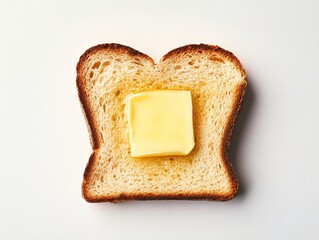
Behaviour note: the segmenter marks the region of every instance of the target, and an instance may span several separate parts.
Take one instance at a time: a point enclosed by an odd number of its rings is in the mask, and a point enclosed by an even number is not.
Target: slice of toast
[[[118,44],[102,44],[89,49],[81,56],[77,65],[77,86],[80,100],[90,134],[93,151],[85,170],[82,186],[83,197],[90,202],[100,202],[104,201],[115,202],[130,200],[175,199],[189,199],[228,200],[234,197],[238,188],[238,181],[234,170],[226,155],[234,123],[241,105],[247,83],[245,79],[245,72],[239,60],[231,53],[217,46],[201,44],[184,46],[171,51],[162,58],[159,64],[155,64],[152,58],[129,47]],[[143,91],[164,89],[175,90],[190,90],[192,97],[195,146],[191,153],[186,156],[179,156],[136,158],[130,157],[130,148],[128,134],[127,117],[125,113],[125,101],[130,94]]]

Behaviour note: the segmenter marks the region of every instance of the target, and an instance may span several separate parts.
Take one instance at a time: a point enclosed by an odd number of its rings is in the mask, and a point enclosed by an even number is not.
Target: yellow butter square
[[[147,91],[134,94],[129,97],[128,102],[128,113],[129,139],[131,150],[131,156],[134,157],[159,156],[180,155],[185,155],[189,154],[195,145],[194,140],[192,106],[192,100],[190,91],[164,90],[160,90],[156,91]]]

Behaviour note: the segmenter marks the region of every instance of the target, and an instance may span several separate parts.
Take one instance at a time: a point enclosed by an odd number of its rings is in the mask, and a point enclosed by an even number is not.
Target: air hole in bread
[[[194,65],[194,61],[191,61],[187,63],[190,65]]]
[[[101,108],[103,104],[103,100],[102,96],[99,100],[99,105]]]
[[[211,56],[213,57],[209,57],[209,60],[217,62],[225,63],[223,62],[225,61],[215,56]]]
[[[221,168],[221,164],[218,164],[219,171]]]
[[[106,66],[110,65],[111,62],[110,61],[106,61],[102,63],[102,67],[106,67]]]
[[[199,50],[198,53],[201,54],[202,52],[203,51]]]
[[[105,68],[112,63],[110,61],[106,61],[104,62],[103,62],[101,66],[100,73],[104,72]]]
[[[115,114],[113,114],[111,120],[112,118],[113,123],[116,119],[116,118]]]
[[[118,72],[114,70],[112,73],[115,74]]]
[[[198,69],[200,67],[196,65],[196,66],[193,67],[196,69]]]
[[[116,97],[120,95],[121,91],[120,93],[120,90],[117,90],[115,93],[115,95]]]
[[[94,73],[95,72],[91,71],[89,76],[90,76],[91,79],[94,75]]]
[[[144,65],[139,62],[131,62],[134,64],[141,66],[142,66]]]
[[[102,133],[100,131],[100,136],[103,143],[104,143],[104,138]]]
[[[92,67],[92,69],[98,69],[101,64],[101,62],[99,61],[97,62],[95,62]]]
[[[175,159],[173,158],[169,158],[170,161],[171,159],[171,161]]]
[[[177,65],[176,67],[175,65],[175,70],[181,69],[183,67],[181,65]]]
[[[103,107],[103,112],[106,113],[106,104],[104,102]]]

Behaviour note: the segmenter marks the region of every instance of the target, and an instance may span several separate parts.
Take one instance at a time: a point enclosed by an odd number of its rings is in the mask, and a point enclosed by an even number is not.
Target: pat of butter
[[[188,155],[194,147],[193,117],[192,116],[192,100],[190,91],[168,90],[158,90],[156,91],[146,91],[131,95],[128,100],[128,113],[129,139],[132,157],[158,156],[181,155]]]

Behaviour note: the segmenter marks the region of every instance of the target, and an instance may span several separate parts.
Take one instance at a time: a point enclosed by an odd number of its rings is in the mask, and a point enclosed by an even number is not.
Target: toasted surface
[[[232,129],[242,101],[246,86],[245,72],[237,58],[231,53],[219,47],[201,44],[184,46],[171,51],[162,58],[159,64],[155,64],[151,58],[131,48],[117,44],[103,44],[91,48],[82,55],[77,66],[77,85],[80,99],[90,133],[93,152],[86,167],[82,187],[83,197],[90,202],[110,201],[114,202],[137,199],[141,200],[154,199],[193,199],[226,200],[233,198],[238,190],[238,181],[233,168],[226,154]],[[131,158],[128,135],[127,118],[125,114],[125,101],[130,94],[149,90],[163,90],[161,89],[180,90],[188,90],[192,93],[195,146],[192,152],[186,156]]]

